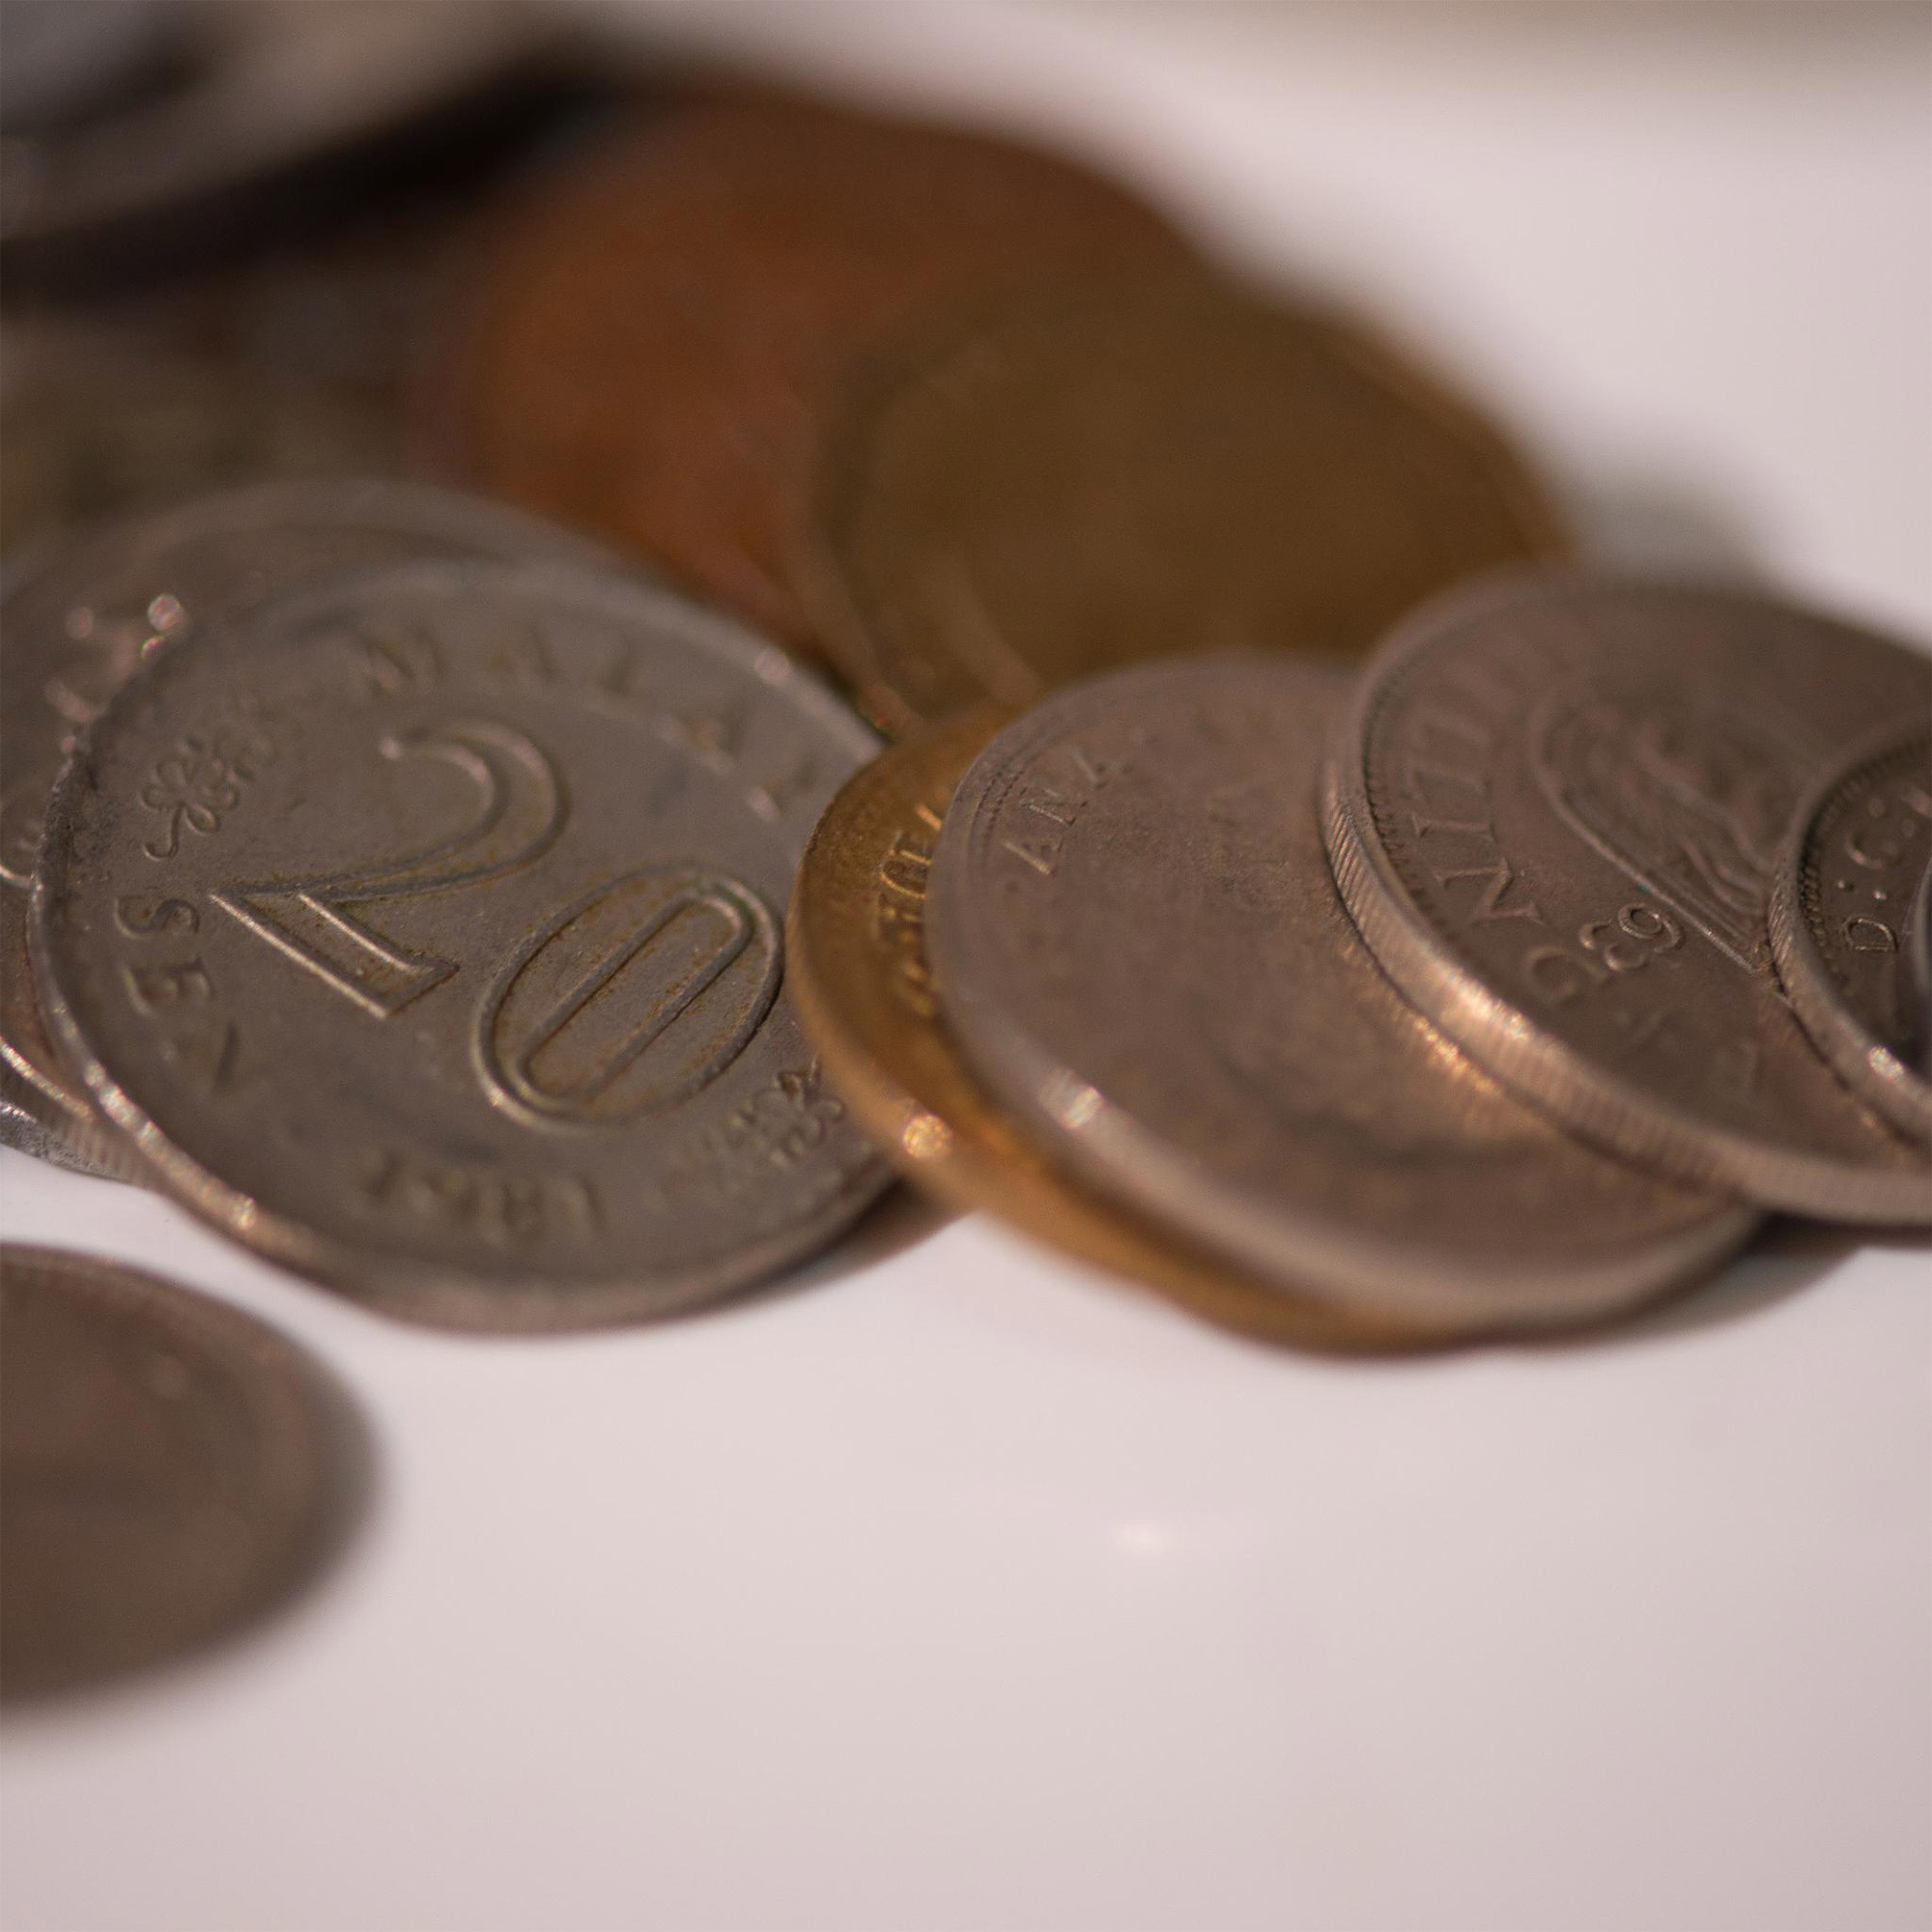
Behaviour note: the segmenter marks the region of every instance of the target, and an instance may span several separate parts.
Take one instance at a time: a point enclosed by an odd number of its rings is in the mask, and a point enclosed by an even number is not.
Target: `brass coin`
[[[819,810],[876,743],[859,720],[772,643],[650,585],[604,572],[470,560],[402,565],[321,584],[171,644],[108,702],[56,785],[36,873],[31,938],[43,1009],[62,1050],[173,1195],[256,1250],[399,1317],[473,1329],[574,1328],[670,1315],[724,1296],[829,1243],[887,1183],[888,1170],[824,1084],[782,993],[781,918],[798,859]]]
[[[1196,274],[1022,297],[913,350],[855,387],[821,475],[800,579],[827,647],[876,722],[893,733],[983,698],[1020,708],[1049,689],[1130,661],[1206,649],[1292,647],[1355,656],[1415,601],[1476,569],[1557,551],[1562,541],[1554,511],[1516,457],[1467,408],[1353,327]]]
[[[138,1271],[72,1254],[7,1245],[0,1257],[0,1696],[10,1701],[70,1690],[191,1650],[287,1596],[322,1554],[336,1483],[331,1435],[313,1374],[288,1343],[252,1317]]]
[[[1367,669],[1325,784],[1326,832],[1339,886],[1374,953],[1407,995],[1502,1081],[1590,1139],[1662,1170],[1794,1211],[1859,1221],[1932,1222],[1932,1165],[1861,1103],[1818,1056],[1782,996],[1773,969],[1765,917],[1775,867],[1800,802],[1818,778],[1890,719],[1922,719],[1932,698],[1932,663],[1876,634],[1759,596],[1549,571],[1524,574],[1446,598],[1399,628]]]
[[[1860,1097],[1900,1128],[1921,1140],[1932,1139],[1932,999],[1913,969],[1915,898],[1932,867],[1932,739],[1922,727],[1858,757],[1846,769],[1833,773],[1800,810],[1797,834],[1774,873],[1769,926],[1779,980],[1812,1041]]]
[[[989,1211],[1063,1253],[1146,1286],[1225,1326],[1295,1346],[1355,1350],[1400,1348],[1431,1339],[1428,1331],[1350,1315],[1243,1278],[1236,1266],[1090,1191],[1051,1162],[988,1095],[961,1058],[940,1011],[925,956],[923,926],[927,880],[942,820],[958,781],[1006,719],[983,707],[891,749],[854,775],[824,813],[802,861],[787,920],[787,990],[833,1086],[907,1179],[953,1208]]]
[[[1037,1139],[1097,1189],[1324,1308],[1451,1337],[1576,1327],[1626,1312],[1712,1265],[1745,1239],[1755,1217],[1732,1201],[1680,1187],[1596,1153],[1505,1094],[1399,997],[1359,943],[1328,877],[1316,808],[1323,742],[1348,698],[1348,674],[1316,661],[1278,654],[1209,656],[1132,668],[1061,692],[1000,735],[964,778],[940,835],[925,925],[943,1009],[969,1064]]]
[[[33,987],[26,944],[27,895],[48,793],[68,747],[148,654],[213,618],[229,619],[300,584],[349,569],[426,555],[541,556],[601,564],[606,554],[586,541],[501,506],[418,484],[284,481],[205,496],[163,512],[119,520],[32,554],[11,575],[0,611],[0,1138],[28,1151],[44,1152],[43,1138],[12,1131],[22,1112],[64,1146],[72,1166],[119,1179],[141,1178],[140,1161],[96,1111],[47,1037]]]
[[[796,649],[811,645],[811,630],[785,577],[840,382],[855,359],[893,327],[1005,286],[1118,264],[1184,260],[1187,244],[1150,208],[1066,159],[983,135],[767,94],[702,99],[591,154],[503,216],[497,242],[477,275],[445,386],[425,394],[426,439],[455,476],[639,548],[690,586],[738,611]]]

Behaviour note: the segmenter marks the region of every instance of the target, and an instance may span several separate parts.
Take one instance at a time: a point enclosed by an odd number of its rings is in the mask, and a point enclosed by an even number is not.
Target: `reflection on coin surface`
[[[387,424],[371,409],[299,380],[271,380],[209,361],[155,355],[100,334],[34,328],[9,337],[0,386],[0,549],[11,554],[99,518],[167,507],[199,493],[266,479],[341,477],[388,473],[394,467],[393,436]]]
[[[475,294],[466,345],[431,433],[458,473],[508,497],[637,545],[682,580],[797,646],[811,635],[784,575],[841,377],[883,331],[946,305],[1018,282],[1119,264],[1184,260],[1186,244],[1131,195],[1065,159],[981,135],[773,96],[747,95],[702,100],[594,153],[504,220]]]
[[[8,1245],[0,1254],[0,1696],[12,1700],[70,1690],[186,1651],[266,1608],[297,1583],[321,1551],[332,1458],[315,1385],[299,1355],[268,1327],[240,1312],[127,1267],[65,1253]]]
[[[1003,714],[983,707],[888,751],[853,777],[822,816],[801,865],[787,923],[788,992],[837,1091],[910,1179],[953,1207],[990,1211],[1077,1259],[1141,1282],[1224,1325],[1301,1346],[1360,1349],[1399,1347],[1431,1338],[1396,1323],[1363,1321],[1243,1278],[1234,1265],[1094,1195],[1051,1163],[986,1094],[960,1057],[939,1011],[925,957],[923,920],[929,870],[943,817],[957,781],[1003,722]]]
[[[1859,1095],[1899,1127],[1920,1139],[1932,1139],[1931,1003],[1913,967],[1915,896],[1932,865],[1932,739],[1920,729],[1858,757],[1849,769],[1833,774],[1801,810],[1799,829],[1776,868],[1772,894],[1770,930],[1779,980],[1813,1042]]]
[[[1282,656],[1217,656],[1142,668],[1080,686],[1047,701],[1000,736],[962,781],[940,837],[927,912],[932,969],[963,1053],[992,1090],[1097,1186],[1328,1306],[1425,1324],[1443,1336],[1579,1324],[1623,1312],[1713,1263],[1746,1237],[1753,1217],[1734,1203],[1671,1185],[1594,1152],[1512,1100],[1401,1000],[1362,949],[1327,875],[1316,809],[1322,743],[1349,691],[1340,668]]]
[[[0,608],[0,1094],[63,1139],[83,1168],[124,1179],[138,1174],[138,1162],[103,1124],[47,1038],[31,982],[25,941],[26,895],[49,789],[71,741],[149,652],[213,617],[230,617],[304,582],[349,569],[424,556],[535,556],[590,562],[604,554],[584,540],[503,507],[422,485],[374,483],[264,484],[201,498],[169,511],[114,523],[29,559]]]
[[[584,572],[470,562],[406,566],[318,586],[163,652],[109,704],[55,790],[35,890],[35,965],[48,1019],[96,1098],[140,1144],[164,1187],[253,1247],[392,1313],[439,1324],[497,1328],[577,1327],[676,1312],[738,1289],[824,1245],[880,1190],[888,1171],[826,1088],[781,992],[781,918],[798,858],[819,810],[875,744],[854,716],[778,650],[731,622],[639,582]]]
[[[1556,550],[1554,515],[1517,460],[1479,419],[1352,328],[1197,276],[1026,296],[916,349],[854,391],[820,479],[802,580],[827,647],[877,723],[894,732],[981,698],[1023,707],[1043,691],[1130,661],[1201,649],[1293,647],[1354,656],[1415,601],[1474,570]]]
[[[1324,814],[1337,881],[1371,948],[1404,991],[1497,1076],[1588,1137],[1659,1168],[1796,1211],[1855,1220],[1932,1221],[1927,1157],[1861,1105],[1814,1050],[1778,989],[1765,924],[1774,868],[1801,800],[1818,779],[1889,720],[1922,718],[1932,697],[1932,663],[1893,641],[1837,621],[1747,594],[1550,572],[1526,573],[1445,598],[1400,628],[1369,667],[1329,769]]]

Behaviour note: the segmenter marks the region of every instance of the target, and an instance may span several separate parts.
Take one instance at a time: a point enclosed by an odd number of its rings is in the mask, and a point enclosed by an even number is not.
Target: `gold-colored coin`
[[[943,1023],[924,953],[923,923],[927,872],[944,812],[959,779],[1006,720],[1004,712],[983,706],[879,756],[848,781],[819,821],[797,876],[786,925],[786,992],[841,1099],[909,1179],[952,1207],[992,1212],[1026,1234],[1077,1259],[1135,1281],[1226,1327],[1295,1346],[1350,1351],[1423,1346],[1430,1338],[1413,1329],[1322,1309],[1245,1280],[1227,1264],[1199,1255],[1173,1235],[1091,1196],[1048,1162],[986,1094],[962,1062]]]
[[[1015,298],[937,340],[921,340],[852,392],[820,476],[810,537],[794,563],[817,630],[877,723],[896,733],[984,699],[1024,707],[1047,690],[1131,661],[1208,649],[1289,647],[1357,656],[1416,601],[1471,572],[1561,550],[1564,532],[1540,485],[1480,416],[1356,327],[1328,315],[1282,305],[1198,272],[1094,283]]]

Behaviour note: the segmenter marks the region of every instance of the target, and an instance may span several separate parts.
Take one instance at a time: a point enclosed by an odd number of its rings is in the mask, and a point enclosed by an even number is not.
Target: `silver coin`
[[[1594,1152],[1510,1098],[1401,1000],[1361,947],[1329,880],[1316,810],[1323,740],[1350,689],[1341,669],[1287,657],[1201,657],[1122,672],[1066,690],[1005,730],[966,776],[947,815],[930,877],[925,926],[943,1009],[971,1063],[1046,1149],[1102,1188],[1298,1294],[1366,1314],[1396,1316],[1442,1338],[1588,1323],[1621,1312],[1709,1266],[1747,1237],[1755,1217],[1733,1202],[1672,1185]]]
[[[0,1094],[63,1143],[75,1165],[121,1179],[138,1177],[140,1165],[98,1115],[47,1037],[32,985],[26,944],[27,895],[47,795],[67,749],[144,658],[212,616],[231,617],[300,584],[349,569],[424,556],[542,557],[595,565],[609,555],[592,542],[501,506],[426,486],[387,482],[287,483],[263,484],[200,498],[166,512],[118,522],[37,554],[9,574],[7,598],[0,606]],[[11,1115],[0,1115],[0,1137],[32,1152],[43,1151],[39,1136],[14,1137]]]
[[[1913,959],[1915,897],[1932,867],[1932,737],[1921,727],[1857,755],[1844,770],[1833,773],[1800,810],[1795,832],[1775,872],[1768,925],[1779,979],[1797,1014],[1819,1050],[1859,1096],[1900,1128],[1921,1140],[1932,1139],[1932,1007]]]
[[[826,1088],[782,993],[781,918],[793,871],[818,811],[877,741],[838,700],[755,634],[654,587],[586,571],[473,563],[418,564],[330,582],[171,646],[108,704],[56,787],[35,884],[33,944],[45,1012],[65,1051],[173,1195],[265,1254],[402,1317],[470,1328],[567,1328],[668,1315],[741,1288],[825,1244],[885,1185],[885,1167]]]
[[[1857,1221],[1932,1222],[1932,1174],[1926,1155],[1861,1104],[1821,1060],[1785,1002],[1773,968],[1765,919],[1775,866],[1801,800],[1818,777],[1891,719],[1923,719],[1932,703],[1932,661],[1888,639],[1761,596],[1554,571],[1525,574],[1449,595],[1411,616],[1371,660],[1330,765],[1324,815],[1337,882],[1369,946],[1400,987],[1499,1079],[1589,1139],[1661,1170],[1790,1210]]]

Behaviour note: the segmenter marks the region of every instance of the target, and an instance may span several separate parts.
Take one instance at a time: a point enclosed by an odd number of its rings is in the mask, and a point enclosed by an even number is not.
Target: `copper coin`
[[[1370,947],[1400,987],[1498,1078],[1589,1138],[1662,1170],[1794,1211],[1859,1221],[1932,1222],[1932,1165],[1836,1078],[1809,1042],[1777,985],[1765,923],[1774,871],[1801,801],[1819,778],[1891,719],[1923,719],[1932,700],[1932,662],[1885,637],[1761,596],[1575,573],[1524,573],[1444,599],[1399,628],[1370,666],[1330,765],[1324,814],[1338,883]]]
[[[721,615],[614,573],[471,560],[407,564],[332,580],[171,644],[106,704],[56,785],[36,873],[32,936],[43,1010],[64,1053],[169,1193],[259,1252],[395,1315],[440,1325],[492,1330],[583,1327],[674,1314],[736,1292],[828,1244],[887,1183],[888,1170],[824,1083],[782,993],[782,908],[816,814],[877,742],[853,714],[777,647]]]
[[[344,570],[424,555],[539,555],[601,564],[606,554],[587,541],[499,505],[426,486],[384,482],[280,482],[213,494],[155,514],[119,520],[35,554],[13,575],[0,609],[0,1098],[12,1104],[0,1121],[0,1136],[30,1151],[44,1151],[40,1136],[17,1137],[10,1130],[22,1112],[63,1144],[73,1165],[117,1179],[139,1178],[139,1162],[98,1113],[47,1037],[32,983],[25,937],[27,895],[47,796],[66,750],[146,656],[213,618],[231,618],[296,586]]]
[[[1559,526],[1540,489],[1508,448],[1469,409],[1352,327],[1196,275],[1028,295],[921,345],[855,388],[821,474],[802,581],[829,650],[881,727],[895,732],[982,698],[1021,707],[1051,688],[1135,660],[1206,649],[1287,647],[1356,656],[1412,603],[1473,570],[1557,550]]]
[[[1005,721],[1003,713],[981,708],[893,748],[853,776],[822,816],[801,864],[787,921],[787,991],[836,1090],[909,1180],[952,1207],[990,1212],[1064,1254],[1147,1287],[1226,1327],[1296,1346],[1340,1350],[1398,1349],[1432,1339],[1428,1330],[1354,1317],[1244,1276],[1234,1264],[1096,1194],[1051,1161],[989,1095],[961,1057],[940,1009],[925,953],[923,923],[933,851],[955,784]]]
[[[1187,246],[1161,218],[1128,193],[1060,156],[981,134],[771,95],[700,100],[595,151],[502,217],[500,237],[475,279],[448,389],[428,399],[429,436],[454,472],[510,498],[637,546],[692,587],[735,609],[795,648],[810,643],[810,627],[785,578],[839,384],[856,358],[894,327],[1004,286],[1124,263],[1182,260]]]
[[[1401,999],[1359,944],[1328,875],[1316,809],[1322,746],[1349,695],[1348,674],[1320,662],[1277,654],[1210,656],[1127,669],[1059,693],[999,736],[963,780],[940,836],[925,923],[942,1008],[971,1065],[1041,1145],[1106,1194],[1317,1305],[1449,1338],[1578,1326],[1620,1315],[1707,1269],[1746,1238],[1755,1216],[1730,1200],[1674,1185],[1596,1152],[1513,1100]]]
[[[1932,1000],[1915,969],[1915,917],[1921,932],[1925,908],[1915,904],[1932,867],[1932,740],[1921,727],[1861,753],[1845,768],[1831,775],[1800,810],[1796,835],[1774,872],[1769,926],[1779,980],[1813,1043],[1859,1095],[1893,1123],[1921,1141],[1932,1137]]]
[[[256,1319],[141,1272],[73,1254],[11,1246],[0,1249],[0,1695],[11,1701],[72,1690],[190,1650],[260,1613],[293,1590],[323,1552],[342,1472],[328,1414],[314,1374],[291,1346]]]

